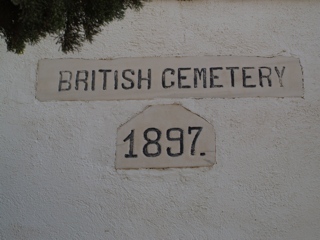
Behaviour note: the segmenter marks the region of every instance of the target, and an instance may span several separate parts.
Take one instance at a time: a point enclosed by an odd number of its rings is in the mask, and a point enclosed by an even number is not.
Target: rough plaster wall
[[[0,97],[1,101],[0,124],[0,240],[21,239],[39,240],[48,239],[205,239],[261,239],[320,240],[320,79],[319,75],[320,57],[320,2],[303,0],[230,0],[182,2],[153,0],[139,13],[129,11],[125,19],[108,26],[92,45],[85,45],[81,53],[63,55],[54,43],[54,39],[48,38],[37,46],[27,48],[23,56],[7,53],[4,41],[0,41]],[[36,68],[39,58],[107,58],[151,56],[179,56],[220,55],[268,56],[279,55],[300,57],[304,73],[305,98],[185,99],[173,100],[90,102],[40,102],[35,99]],[[213,168],[115,171],[114,165],[115,153],[116,129],[147,106],[161,104],[179,103],[198,114],[215,126],[217,145],[217,164]]]

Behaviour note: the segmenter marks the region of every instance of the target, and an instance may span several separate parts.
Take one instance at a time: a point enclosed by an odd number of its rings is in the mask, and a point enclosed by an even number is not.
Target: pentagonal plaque
[[[116,160],[115,165],[117,169],[161,168],[184,167],[207,167],[215,164],[215,135],[213,126],[204,119],[179,105],[158,105],[149,107],[126,123],[118,129],[117,139]]]

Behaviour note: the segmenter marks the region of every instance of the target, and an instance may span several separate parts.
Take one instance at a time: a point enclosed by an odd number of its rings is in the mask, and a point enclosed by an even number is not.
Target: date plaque
[[[162,168],[203,167],[209,167],[216,163],[215,156],[215,135],[213,126],[201,117],[179,105],[158,105],[149,107],[123,125],[118,128],[115,165],[116,169]]]

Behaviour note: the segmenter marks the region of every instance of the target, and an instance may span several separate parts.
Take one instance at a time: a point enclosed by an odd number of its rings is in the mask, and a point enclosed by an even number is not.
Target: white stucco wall
[[[108,26],[92,45],[85,45],[80,53],[64,55],[58,49],[53,38],[48,38],[35,47],[27,47],[24,55],[18,56],[7,52],[4,40],[0,42],[0,240],[22,239],[31,240],[68,239],[140,239],[203,239],[240,240],[259,239],[320,240],[320,53],[320,1],[275,0],[233,0],[178,2],[171,0],[161,1],[153,0],[139,13],[129,11],[124,20]],[[69,102],[40,102],[35,99],[36,72],[38,60],[45,58],[86,58],[90,59],[153,56],[200,56],[205,55],[271,56],[276,55],[300,57],[304,75],[305,98],[182,99],[123,101]],[[149,105],[178,103],[198,114],[214,125],[216,133],[217,164],[212,168],[115,171],[116,131],[118,127]]]

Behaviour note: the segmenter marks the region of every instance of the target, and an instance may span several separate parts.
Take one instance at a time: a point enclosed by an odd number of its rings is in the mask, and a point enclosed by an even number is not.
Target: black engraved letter
[[[88,87],[88,82],[87,84],[88,76],[88,71],[86,70],[79,70],[81,71],[77,71],[76,78],[76,84],[75,89],[78,90],[79,90],[79,82],[84,82],[85,86],[84,85],[84,90],[87,91]],[[84,74],[84,78],[80,78],[80,74]]]
[[[187,78],[187,77],[182,75],[181,72],[182,71],[187,70],[191,70],[191,68],[178,68],[178,87],[181,88],[191,88],[191,86],[187,85],[182,85],[182,80],[188,79]]]
[[[129,69],[125,69],[127,70],[123,70],[122,75],[123,79],[127,80],[130,84],[130,86],[125,86],[124,82],[123,84],[122,82],[122,88],[127,90],[128,89],[132,89],[134,86],[134,81],[131,79],[127,77],[126,76],[126,72],[130,72],[132,76],[133,75],[135,74],[134,71],[135,70]]]
[[[262,79],[265,78],[268,80],[268,86],[271,87],[272,85],[271,79],[270,78],[272,71],[270,67],[260,67],[259,70],[259,82],[261,87],[265,87],[263,86],[263,82]],[[266,69],[269,70],[269,74],[267,75],[263,75],[262,70],[262,69]]]
[[[167,147],[167,152],[168,156],[173,157],[177,157],[182,155],[184,151],[183,133],[184,133],[182,129],[178,128],[171,128],[167,130],[166,135],[168,140],[171,141],[179,141],[180,149],[179,147],[179,152],[175,153],[172,152],[172,147]],[[174,132],[172,131],[177,131],[179,133],[179,137],[173,137],[171,136],[171,132]]]
[[[284,73],[285,67],[283,67],[281,73],[280,72],[278,68],[276,66],[275,69],[279,79],[280,87],[284,87],[283,84],[282,78]]]
[[[172,76],[173,75],[175,74],[175,70],[170,68],[166,68],[166,70],[165,68],[162,74],[162,87],[165,88],[169,88],[173,86],[174,86],[174,82],[172,81],[171,80],[171,85],[166,85],[165,79],[165,75],[167,71],[168,73],[170,70]]]
[[[214,75],[213,71],[216,70],[223,70],[223,68],[221,67],[216,67],[214,68],[210,68],[210,88],[221,88],[224,86],[222,85],[215,85],[214,83],[214,79],[219,79],[219,76]]]
[[[92,70],[92,79],[91,90],[94,91],[95,89],[95,70]]]
[[[203,88],[206,88],[207,87],[206,82],[206,68],[202,68],[200,71],[198,68],[194,68],[194,88],[197,88],[198,77],[199,75],[199,79],[200,81],[202,77],[203,84]]]
[[[70,82],[72,78],[72,72],[70,71],[60,71],[59,90],[58,88],[59,93],[61,91],[69,91],[71,88],[71,84]],[[67,73],[69,74],[69,78],[68,80],[64,79],[63,78],[63,73]],[[67,83],[68,85],[68,87],[63,89],[62,86],[63,83]]]
[[[101,69],[98,71],[103,73],[103,90],[106,90],[107,86],[107,72],[111,72],[112,70]]]
[[[243,83],[243,87],[248,88],[254,88],[257,86],[255,85],[247,85],[246,83],[246,79],[250,79],[253,77],[251,76],[246,74],[246,70],[249,69],[254,69],[254,67],[243,67],[242,70]]]
[[[150,89],[151,87],[151,69],[148,69],[148,78],[142,78],[142,71],[140,68],[138,71],[138,89],[141,89],[141,81],[144,80],[148,82],[148,85],[147,89]]]
[[[240,68],[238,67],[228,67],[225,69],[230,70],[232,71],[230,71],[231,79],[231,86],[234,87],[234,81],[235,83],[234,74],[234,70],[238,70]]]
[[[114,88],[115,90],[118,89],[118,70],[115,70],[114,73]]]

